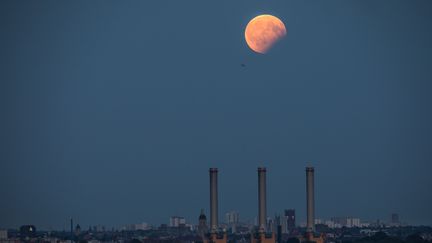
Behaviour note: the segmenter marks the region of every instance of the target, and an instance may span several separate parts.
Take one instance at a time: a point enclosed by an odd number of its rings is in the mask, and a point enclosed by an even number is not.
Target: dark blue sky
[[[432,225],[432,148],[432,1],[426,1],[88,1],[7,1],[0,1],[0,172],[0,227],[16,227],[23,224],[34,224],[40,228],[63,228],[72,215],[82,226],[101,224],[112,226],[142,222],[167,223],[170,215],[182,215],[195,224],[201,207],[208,211],[208,167],[220,168],[220,212],[238,210],[242,219],[252,219],[257,212],[256,167],[264,164],[268,169],[268,214],[272,215],[286,208],[295,208],[301,222],[305,215],[305,165],[310,164],[316,167],[316,214],[319,219],[337,216],[353,216],[369,220],[386,219],[396,211],[404,222]],[[248,20],[261,13],[277,15],[288,28],[288,36],[266,55],[255,54],[245,44],[243,32]]]

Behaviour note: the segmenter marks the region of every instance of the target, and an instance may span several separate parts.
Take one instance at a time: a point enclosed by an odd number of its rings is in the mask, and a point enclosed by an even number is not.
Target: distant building
[[[105,230],[105,226],[101,225],[95,225],[97,226],[93,226],[92,231],[93,232],[104,232]]]
[[[334,223],[334,228],[350,227],[354,227],[352,225],[352,219],[348,217],[334,217],[331,219]]]
[[[330,220],[326,220],[324,224],[330,228],[335,228],[335,224],[334,221]]]
[[[360,227],[363,228],[370,227],[371,224],[369,222],[365,222],[361,221]]]
[[[238,224],[239,222],[239,213],[236,211],[231,211],[225,214],[225,220],[226,224],[230,225],[234,224]]]
[[[75,235],[78,236],[81,234],[81,228],[79,224],[77,224],[75,228]]]
[[[266,222],[266,231],[271,232],[276,232],[276,227],[277,225],[276,218],[274,219],[270,217],[267,217]]]
[[[168,225],[166,224],[162,224],[157,228],[161,231],[167,231],[168,229]]]
[[[204,213],[204,209],[201,209],[201,212],[199,216],[198,233],[199,236],[204,239],[205,235],[208,233],[208,229],[207,225],[206,216]]]
[[[350,227],[348,228],[355,227],[361,227],[360,220],[359,218],[347,218],[346,223],[346,227]]]
[[[296,225],[296,222],[295,209],[287,209],[286,211],[285,209],[286,224],[287,229],[290,233],[291,232],[295,229]]]
[[[184,217],[174,216],[170,217],[170,219],[169,226],[172,227],[179,227],[181,225],[185,225],[186,223],[186,221]]]
[[[0,240],[4,240],[8,239],[8,231],[6,230],[0,230]]]
[[[231,230],[231,232],[235,233],[236,232],[236,228],[239,223],[239,213],[236,211],[230,211],[225,214],[225,222],[227,225]]]
[[[399,216],[397,213],[393,213],[392,215],[391,213],[391,226],[398,226],[400,225]]]
[[[277,232],[279,229],[280,227],[280,233],[282,233],[282,222],[285,221],[281,219],[285,218],[280,216],[280,215],[275,215],[274,222],[275,226],[274,227],[274,231],[272,232]]]
[[[363,227],[359,218],[347,217],[332,217],[331,220],[327,220],[323,223],[326,225],[330,228],[340,228],[345,227],[349,228],[356,227]]]
[[[148,223],[142,222],[144,223],[136,224],[135,224],[133,228],[135,229],[133,230],[147,230],[151,229],[151,228]]]
[[[281,222],[280,222],[282,234],[286,234],[288,233],[287,224],[287,218],[288,217],[284,216],[281,218]]]
[[[276,233],[277,236],[276,241],[278,243],[282,243],[282,227],[279,223],[277,226]]]
[[[33,225],[24,225],[20,227],[20,237],[23,238],[31,238],[36,236],[36,227]]]

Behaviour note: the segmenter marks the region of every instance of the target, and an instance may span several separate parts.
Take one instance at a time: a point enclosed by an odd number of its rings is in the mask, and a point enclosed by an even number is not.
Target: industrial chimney
[[[258,167],[258,207],[259,213],[258,211],[259,222],[258,220],[259,226],[259,232],[262,233],[266,232],[266,168],[264,167]]]
[[[307,232],[311,233],[316,231],[315,230],[315,226],[314,221],[315,217],[314,212],[314,167],[306,167],[306,193],[307,199],[306,197],[307,203]]]
[[[211,168],[209,169],[210,181],[210,232],[212,233],[216,233],[218,229],[218,182],[217,178],[218,170],[217,168]]]
[[[258,167],[258,223],[258,233],[251,236],[251,243],[275,243],[275,235],[273,231],[270,236],[268,235],[266,224],[267,217],[266,214],[266,167]]]

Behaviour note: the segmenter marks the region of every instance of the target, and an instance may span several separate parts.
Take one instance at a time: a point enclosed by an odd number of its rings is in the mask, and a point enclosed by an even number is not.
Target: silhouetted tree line
[[[340,243],[432,243],[432,240],[424,240],[420,235],[416,234],[411,235],[405,238],[406,239],[401,239],[397,237],[388,236],[386,233],[382,232],[378,232],[374,235],[369,237],[365,237],[357,240],[351,241],[343,241]],[[286,241],[286,243],[300,243],[299,239],[297,238],[291,238]],[[306,242],[301,242],[304,243]]]
[[[401,239],[397,237],[388,236],[386,233],[382,232],[378,232],[374,235],[369,237],[365,237],[361,239],[353,241],[351,242],[358,243],[432,243],[432,241],[424,240],[420,235],[416,234],[411,235],[404,239]]]
[[[414,234],[409,236],[404,239],[401,239],[397,237],[388,236],[385,232],[379,232],[374,235],[369,237],[365,237],[357,240],[349,241],[335,241],[342,243],[432,243],[432,240],[425,240],[418,234]],[[177,240],[166,240],[148,239],[141,241],[137,239],[133,239],[127,242],[130,243],[163,243],[167,242],[174,243],[180,243],[183,241]],[[289,238],[285,243],[300,243],[299,238]],[[315,243],[313,242],[300,242],[303,243]],[[87,243],[86,241],[82,241],[79,243]],[[235,242],[234,240],[230,242]]]

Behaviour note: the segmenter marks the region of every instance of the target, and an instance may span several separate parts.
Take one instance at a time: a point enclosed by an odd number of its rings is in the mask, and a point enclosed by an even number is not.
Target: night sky
[[[185,216],[188,222],[197,223],[201,207],[209,214],[208,167],[219,167],[220,222],[228,210],[239,210],[241,220],[253,219],[257,212],[257,166],[266,166],[268,170],[268,215],[272,216],[287,208],[296,208],[299,223],[305,220],[305,166],[312,165],[316,168],[316,217],[351,216],[367,220],[389,220],[391,213],[399,213],[402,222],[432,225],[432,1],[231,1],[174,0],[132,1],[20,1],[2,0],[0,6],[0,228],[11,228],[31,223],[42,229],[67,229],[70,216],[83,227],[100,224],[108,227],[143,222],[155,224],[166,223],[171,215]],[[251,18],[264,13],[279,17],[288,29],[287,36],[265,55],[253,53],[244,41],[244,29]]]

